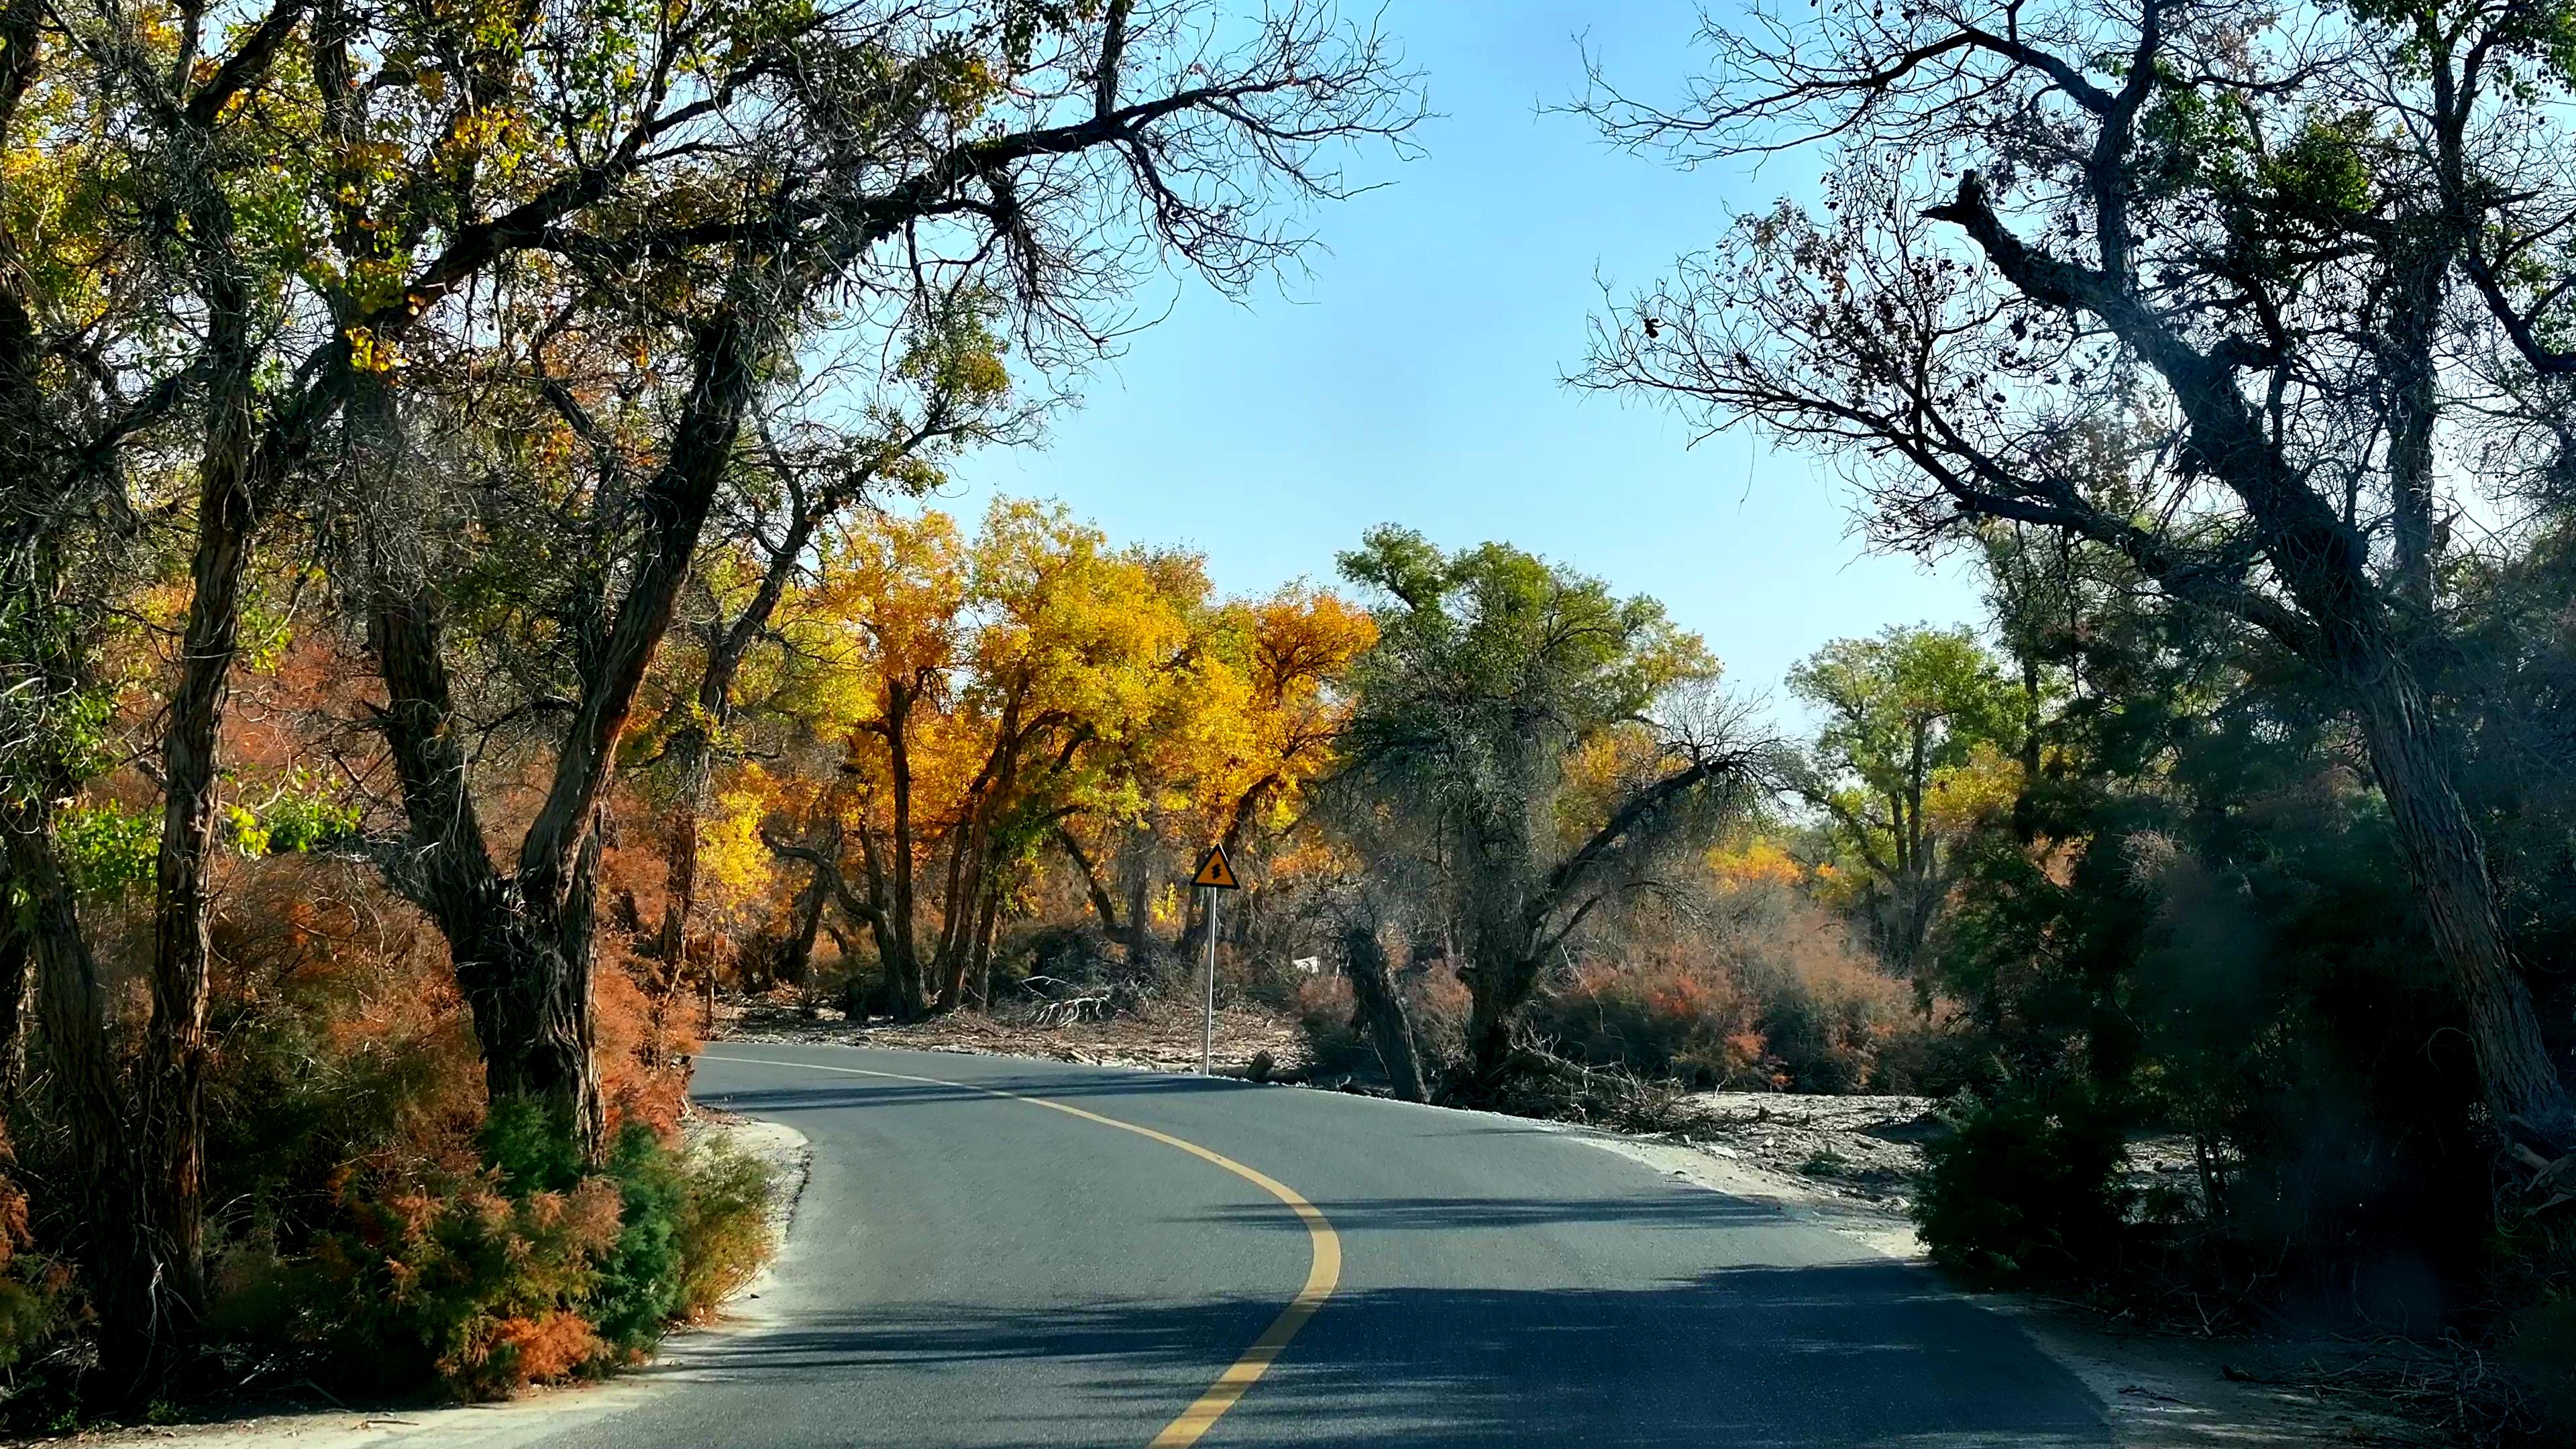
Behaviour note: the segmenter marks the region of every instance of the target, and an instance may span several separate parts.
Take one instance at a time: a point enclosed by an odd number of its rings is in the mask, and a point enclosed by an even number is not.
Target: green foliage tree
[[[1472,998],[1465,1067],[1452,1090],[1470,1098],[1495,1092],[1509,1067],[1512,1027],[1550,961],[1585,919],[1616,895],[1645,884],[1668,849],[1700,838],[1753,775],[1760,753],[1711,693],[1720,668],[1699,639],[1675,627],[1652,598],[1617,598],[1604,583],[1499,542],[1449,554],[1410,529],[1378,527],[1339,560],[1342,575],[1374,595],[1379,641],[1354,670],[1355,705],[1337,783],[1345,837],[1388,873],[1421,881],[1421,920],[1450,943]],[[1575,766],[1586,749],[1606,750],[1611,762],[1579,783]]]
[[[1997,660],[1967,631],[1895,627],[1872,639],[1837,640],[1790,670],[1788,687],[1823,715],[1819,734],[1793,787],[1828,820],[1835,843],[1867,875],[1863,908],[1878,947],[1893,969],[1910,976],[1959,871],[1968,837],[2017,792],[2019,771],[2013,762],[2026,723]]]

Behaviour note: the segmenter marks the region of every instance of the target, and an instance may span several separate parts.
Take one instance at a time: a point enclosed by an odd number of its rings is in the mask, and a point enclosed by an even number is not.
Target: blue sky
[[[1786,173],[1681,173],[1607,150],[1579,120],[1536,112],[1577,90],[1580,32],[1625,86],[1666,95],[1686,72],[1692,6],[1667,0],[1394,0],[1384,20],[1425,75],[1435,119],[1419,135],[1428,154],[1405,164],[1367,156],[1353,177],[1394,183],[1320,213],[1310,273],[1235,304],[1196,284],[1142,302],[1172,311],[1080,386],[1082,405],[1056,418],[1043,447],[990,452],[965,462],[950,509],[975,512],[991,491],[1060,499],[1119,539],[1203,550],[1220,588],[1250,594],[1301,576],[1330,579],[1333,555],[1376,522],[1400,522],[1452,547],[1500,538],[1664,601],[1679,623],[1706,636],[1738,690],[1775,695],[1785,668],[1826,641],[1900,622],[1958,622],[1980,613],[1969,571],[1869,555],[1852,529],[1849,494],[1801,455],[1771,452],[1739,432],[1691,446],[1688,430],[1660,410],[1564,388],[1606,281],[1621,295],[1713,237],[1728,207],[1761,205],[1792,184]]]

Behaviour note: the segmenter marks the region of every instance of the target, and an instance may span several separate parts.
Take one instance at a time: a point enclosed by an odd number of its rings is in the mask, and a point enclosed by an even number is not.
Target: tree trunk
[[[1080,873],[1087,897],[1097,916],[1104,936],[1112,940],[1122,939],[1124,934],[1119,922],[1116,904],[1099,875],[1093,862],[1070,831],[1059,825],[1054,833],[1058,845],[1074,863]]]
[[[1144,969],[1152,965],[1157,950],[1151,924],[1151,899],[1154,873],[1151,864],[1153,852],[1151,837],[1140,830],[1122,855],[1121,869],[1125,877],[1128,909],[1125,940],[1130,968]]]
[[[155,871],[156,911],[149,1020],[140,1088],[140,1124],[156,1177],[153,1233],[174,1303],[192,1317],[204,1298],[203,1104],[209,959],[210,863],[215,846],[219,741],[238,638],[241,601],[258,513],[253,481],[254,436],[249,301],[223,237],[207,237],[210,415],[202,457],[189,607],[161,752],[165,815]],[[198,225],[221,226],[220,207],[200,206]]]
[[[1467,1057],[1465,1079],[1467,1101],[1483,1101],[1501,1087],[1512,1053],[1511,1030],[1536,986],[1540,963],[1525,940],[1511,940],[1480,932],[1472,945],[1470,961],[1460,974],[1470,993],[1470,1011],[1466,1034]]]
[[[576,866],[574,888],[558,901],[528,898],[517,879],[504,881],[470,934],[449,936],[459,982],[473,1016],[483,1052],[489,1100],[534,1099],[571,1126],[584,1145],[602,1141],[604,1109],[594,1057],[591,994],[595,939],[592,916],[598,856],[595,831]]]
[[[818,867],[811,881],[798,895],[794,903],[790,936],[782,945],[779,960],[779,975],[797,984],[810,997],[813,952],[821,931],[824,912],[831,896],[830,883],[823,870]]]
[[[603,1120],[589,1047],[592,1031],[589,1009],[598,842],[596,830],[586,832],[563,891],[531,891],[526,873],[504,877],[491,862],[466,780],[466,757],[455,724],[434,605],[426,594],[381,590],[373,605],[369,630],[389,699],[382,721],[412,827],[412,852],[394,886],[429,912],[448,944],[458,981],[473,1016],[491,1101],[532,1096],[548,1099],[589,1146]]]
[[[0,912],[0,1115],[13,1108],[25,1073],[26,1035],[35,962],[33,948],[14,911]],[[0,859],[0,899],[6,899],[10,892],[4,857]]]
[[[128,1096],[107,1026],[107,990],[74,908],[71,888],[51,847],[50,822],[37,811],[11,810],[5,823],[10,871],[25,900],[20,924],[37,969],[37,1022],[51,1100],[70,1140],[74,1161],[75,1221],[89,1229],[89,1240],[74,1249],[98,1314],[101,1367],[111,1393],[129,1397],[149,1390],[165,1347],[161,1330],[171,1322],[168,1284],[156,1246],[160,1241],[150,1215],[152,1166],[146,1162],[128,1116]]]
[[[2412,880],[2422,900],[2437,953],[2448,967],[2463,1005],[2487,1101],[2501,1125],[2564,1152],[2576,1149],[2576,1108],[2541,1031],[2530,992],[2511,956],[2478,833],[2466,807],[2455,790],[2422,687],[2402,662],[2390,657],[2352,683],[2376,779],[2389,806]]]
[[[586,1150],[598,1150],[605,1121],[592,1049],[591,985],[602,800],[640,688],[668,627],[759,377],[757,364],[775,319],[728,307],[696,330],[692,386],[663,462],[638,500],[647,525],[645,546],[596,653],[584,659],[582,692],[558,754],[546,798],[521,843],[516,871],[503,877],[492,863],[471,796],[441,645],[435,601],[423,585],[380,580],[371,626],[389,699],[383,720],[401,780],[419,880],[398,881],[439,923],[473,1014],[493,1099],[535,1095],[566,1113]]]
[[[1409,1020],[1390,978],[1386,954],[1374,931],[1352,923],[1340,932],[1344,973],[1351,986],[1358,1011],[1395,1095],[1408,1102],[1423,1102],[1426,1098]]]
[[[657,935],[656,948],[669,991],[676,991],[687,978],[687,927],[692,916],[699,873],[699,828],[709,787],[710,763],[703,733],[693,726],[684,726],[671,745],[679,756],[677,800],[673,810],[665,864],[666,876],[664,912]]]

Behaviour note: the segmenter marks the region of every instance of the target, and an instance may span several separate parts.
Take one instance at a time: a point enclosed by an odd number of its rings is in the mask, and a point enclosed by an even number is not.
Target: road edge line
[[[1257,1186],[1292,1211],[1309,1236],[1310,1264],[1305,1284],[1257,1339],[1195,1401],[1150,1441],[1146,1449],[1187,1449],[1198,1442],[1268,1370],[1289,1343],[1337,1289],[1343,1260],[1338,1232],[1323,1213],[1303,1196],[1266,1174],[1187,1139],[1051,1099],[965,1082],[901,1073],[784,1060],[701,1054],[700,1059],[821,1071],[957,1088],[1044,1108],[1146,1138],[1195,1156]]]

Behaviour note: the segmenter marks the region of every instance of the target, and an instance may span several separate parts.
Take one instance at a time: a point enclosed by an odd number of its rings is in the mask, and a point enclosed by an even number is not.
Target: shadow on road
[[[2100,1417],[2081,1386],[2002,1323],[1899,1264],[1732,1269],[1649,1289],[1507,1291],[1376,1287],[1337,1294],[1210,1442],[1466,1449],[1501,1445],[1730,1446],[2107,1444]],[[948,1303],[892,1306],[861,1317],[830,1318],[717,1345],[681,1369],[693,1378],[738,1384],[767,1400],[786,1382],[814,1379],[962,1387],[999,1362],[1049,1366],[1064,1377],[1061,1422],[978,1422],[971,1389],[953,1400],[949,1444],[1006,1447],[1081,1440],[1082,1424],[1179,1410],[1192,1374],[1213,1375],[1276,1305],[1230,1298],[1192,1303],[1081,1304],[1043,1313],[976,1313]]]
[[[1781,1222],[1784,1218],[1777,1207],[1707,1192],[1677,1191],[1655,1196],[1525,1197],[1459,1196],[1312,1200],[1330,1222],[1343,1233],[1398,1231],[1444,1233],[1458,1230],[1611,1223],[1691,1230]],[[1269,1204],[1244,1203],[1213,1208],[1186,1220],[1296,1234],[1305,1232],[1302,1222]]]

